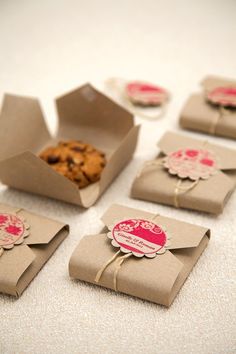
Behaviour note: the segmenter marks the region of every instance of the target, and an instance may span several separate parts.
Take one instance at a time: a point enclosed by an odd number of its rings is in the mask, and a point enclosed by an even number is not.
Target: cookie
[[[46,162],[57,172],[66,177],[75,183],[76,183],[79,188],[83,188],[87,186],[92,183],[97,182],[100,178],[102,171],[106,164],[105,154],[101,152],[96,149],[90,144],[85,143],[80,141],[73,140],[69,141],[60,141],[57,146],[53,147],[49,147],[39,154],[40,158]]]

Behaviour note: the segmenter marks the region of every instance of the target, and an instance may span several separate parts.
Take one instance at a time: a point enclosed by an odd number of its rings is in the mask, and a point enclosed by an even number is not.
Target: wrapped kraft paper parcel
[[[91,85],[87,84],[55,100],[60,124],[55,138],[49,134],[41,108],[37,99],[10,95],[5,95],[0,116],[0,181],[4,184],[22,190],[50,197],[85,207],[89,207],[94,204],[99,197],[130,160],[134,152],[138,138],[139,126],[134,126],[133,115],[96,90]],[[102,151],[106,160],[105,166],[101,173],[100,180],[81,189],[72,181],[59,173],[46,162],[42,160],[39,156],[44,149],[67,139],[80,141],[90,144]],[[78,143],[73,148],[78,150]]]
[[[182,110],[180,116],[180,124],[182,128],[208,133],[208,134],[222,136],[236,139],[236,80],[231,80],[213,76],[208,76],[202,82],[202,92],[194,94],[189,97]]]
[[[236,151],[225,147],[172,132],[166,132],[158,144],[160,151],[156,159],[146,162],[141,170],[137,175],[133,183],[130,196],[140,199],[174,206],[180,208],[185,208],[217,214],[222,212],[226,203],[236,186]]]
[[[208,229],[159,215],[118,205],[112,205],[102,217],[105,227],[99,234],[86,236],[82,239],[72,255],[69,264],[69,273],[72,278],[85,281],[166,306],[170,306],[201,254],[208,244],[210,233]]]
[[[69,226],[64,224],[32,213],[20,208],[16,208],[8,205],[0,204],[0,292],[19,297],[56,249],[67,236],[69,232]]]

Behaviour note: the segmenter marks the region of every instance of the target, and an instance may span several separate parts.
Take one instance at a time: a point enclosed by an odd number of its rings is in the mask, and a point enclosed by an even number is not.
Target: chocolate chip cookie
[[[80,141],[70,140],[72,141],[63,141],[59,142],[57,146],[47,148],[43,151],[39,155],[41,159],[48,163],[55,171],[66,177],[75,183],[76,183],[79,188],[83,188],[87,186],[92,183],[97,182],[100,178],[102,171],[106,165],[106,161],[105,154],[101,152],[89,144],[84,143]]]

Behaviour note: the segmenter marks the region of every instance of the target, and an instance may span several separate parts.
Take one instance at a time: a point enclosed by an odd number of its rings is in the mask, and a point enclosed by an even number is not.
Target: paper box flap
[[[63,228],[69,229],[69,226],[54,220],[29,212],[24,209],[20,209],[4,204],[0,204],[0,213],[10,213],[14,214],[18,211],[20,217],[24,218],[26,223],[30,225],[30,233],[28,237],[24,239],[23,244],[27,245],[46,244],[50,242]]]
[[[46,244],[50,242],[62,229],[67,229],[69,233],[69,226],[47,218],[43,217],[43,227],[40,227],[40,224],[42,224],[42,222],[38,215],[30,214],[30,235],[29,237],[25,239],[24,243],[29,245]]]
[[[4,159],[24,151],[27,150],[36,151],[50,139],[50,135],[46,126],[41,108],[38,100],[34,98],[25,97],[6,94],[3,99],[2,108],[0,116],[0,139],[1,143],[0,156],[0,160]]]
[[[17,291],[16,286],[18,281],[22,275],[31,264],[35,258],[34,252],[26,245],[17,245],[12,249],[8,251],[5,250],[3,255],[0,258],[0,292],[4,292],[9,293],[13,295],[17,295]]]
[[[219,160],[219,165],[222,170],[232,169],[236,169],[236,150],[231,149],[218,145],[212,144],[207,141],[197,139],[184,135],[172,132],[166,132],[162,137],[158,143],[158,147],[166,154],[173,152],[179,149],[189,147],[187,148],[208,149],[215,153]]]
[[[205,90],[210,91],[214,89],[215,88],[219,87],[232,86],[236,86],[236,80],[229,79],[221,77],[211,75],[206,77],[201,81],[201,84]]]
[[[134,125],[132,114],[95,89],[90,84],[86,84],[78,89],[57,99],[56,104],[58,113],[59,121],[58,137],[64,137],[66,136],[78,139],[80,134],[87,141],[100,148],[101,143],[108,148],[114,149]],[[79,126],[79,130],[74,128]]]
[[[39,194],[69,202],[80,203],[80,198],[79,191],[76,185],[69,180],[52,169],[48,164],[32,153],[28,151],[0,162],[0,180],[5,184],[22,190]]]
[[[106,212],[101,218],[105,225],[108,226],[114,223],[125,219],[134,218],[142,218],[154,221],[167,229],[171,235],[171,245],[169,249],[188,248],[193,247],[197,247],[205,235],[210,236],[210,231],[204,227],[198,226],[166,217],[157,215],[139,210],[123,206],[117,204],[113,204]]]

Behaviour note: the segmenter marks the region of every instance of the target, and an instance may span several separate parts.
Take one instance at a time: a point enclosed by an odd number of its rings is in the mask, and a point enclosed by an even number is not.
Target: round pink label
[[[211,103],[223,106],[227,106],[236,107],[236,87],[218,87],[207,93],[207,98]]]
[[[131,82],[127,84],[125,88],[127,96],[128,96],[131,101],[135,104],[145,105],[150,106],[157,106],[163,104],[168,98],[168,94],[166,90],[160,87],[148,83],[136,81],[135,82]]]
[[[154,257],[158,254],[164,253],[169,243],[169,238],[165,230],[156,224],[151,221],[142,219],[128,219],[120,222],[111,227],[109,232],[108,237],[112,239],[112,245],[116,247],[120,247],[121,251],[125,253],[132,252],[135,256],[139,257],[146,256],[150,258]]]
[[[189,148],[185,149],[181,149],[177,151],[171,153],[167,155],[164,159],[164,165],[168,170],[169,174],[176,175],[180,178],[189,178],[192,180],[197,180],[201,178],[204,179],[208,179],[211,175],[215,174],[218,168],[214,154],[207,150],[197,149],[192,149]]]
[[[5,213],[1,213],[0,216],[0,248],[11,249],[14,245],[15,244],[19,244],[23,242],[23,238],[29,235],[29,232],[26,230],[30,227],[28,225],[24,224],[24,221],[19,217],[17,215]]]

